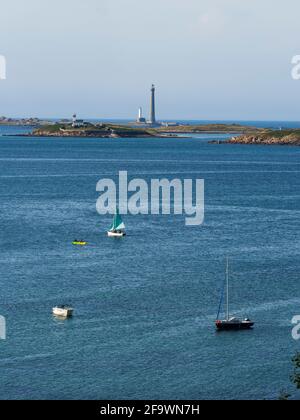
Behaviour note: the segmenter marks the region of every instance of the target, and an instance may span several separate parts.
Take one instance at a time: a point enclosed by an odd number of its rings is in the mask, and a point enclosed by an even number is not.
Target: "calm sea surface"
[[[0,137],[0,248],[0,314],[7,318],[7,341],[0,341],[0,399],[188,399],[277,398],[282,389],[289,389],[289,378],[292,371],[291,358],[300,345],[291,338],[291,318],[300,312],[300,148],[215,145],[208,144],[208,140],[225,137],[213,135],[185,139],[39,139],[18,137],[22,129],[1,127],[1,133],[15,133],[16,137]],[[125,218],[129,235],[123,240],[111,240],[104,235],[112,219],[96,213],[96,182],[104,177],[117,179],[118,170],[128,170],[129,177],[158,178],[204,178],[206,183],[206,212],[204,226],[187,228],[182,216],[129,216]],[[214,325],[227,254],[231,259],[231,290],[232,312],[239,316],[248,316],[256,320],[256,328],[249,332],[217,334]],[[61,303],[72,304],[76,311],[73,319],[63,322],[53,319],[50,308]],[[90,245],[82,250],[71,245],[75,238],[88,240]]]

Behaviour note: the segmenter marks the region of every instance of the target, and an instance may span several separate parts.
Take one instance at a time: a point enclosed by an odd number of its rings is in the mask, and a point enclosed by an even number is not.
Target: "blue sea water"
[[[43,139],[18,137],[21,129],[2,127],[1,133],[17,134],[13,137],[0,137],[0,227],[1,231],[0,278],[0,313],[7,319],[7,341],[0,341],[0,399],[276,399],[282,389],[290,389],[291,359],[300,344],[291,337],[291,318],[300,313],[300,238],[300,149],[291,147],[220,145],[208,144],[208,139],[226,137],[206,134],[186,139]],[[111,221],[110,216],[99,216],[96,211],[96,182],[103,177],[117,178],[118,170],[128,170],[129,177],[158,178],[204,178],[206,187],[205,224],[200,227],[186,227],[182,216],[126,216],[128,236],[122,240],[111,240],[104,235]],[[256,328],[249,332],[217,334],[214,325],[227,254],[231,262],[231,294],[232,312],[255,319]],[[52,318],[51,307],[61,303],[71,303],[75,309],[75,318],[63,322]],[[75,238],[88,240],[87,248],[74,248],[71,244]]]

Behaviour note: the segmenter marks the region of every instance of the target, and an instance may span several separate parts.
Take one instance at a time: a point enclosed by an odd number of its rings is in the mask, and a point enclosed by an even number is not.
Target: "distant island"
[[[125,124],[99,123],[86,122],[75,118],[72,120],[65,119],[57,122],[48,120],[43,120],[36,118],[14,119],[4,117],[0,117],[0,125],[13,126],[24,126],[32,128],[31,132],[20,135],[26,137],[68,137],[97,138],[148,138],[152,137],[163,138],[172,138],[180,136],[195,134],[233,134],[232,138],[222,142],[223,144],[268,145],[281,145],[300,146],[300,129],[292,129],[276,130],[246,126],[238,124],[176,124],[172,123],[156,124],[155,126],[132,123]],[[214,140],[209,143],[221,143],[220,140]]]
[[[227,125],[223,124],[190,125],[162,126],[151,127],[151,126],[122,125],[103,123],[99,123],[81,122],[80,124],[76,123],[77,124],[64,123],[46,124],[38,127],[29,135],[37,137],[84,137],[107,138],[119,138],[138,137],[142,138],[147,137],[177,137],[178,135],[202,133],[230,133],[241,134],[252,133],[260,129],[234,124]]]
[[[296,146],[300,146],[300,129],[292,129],[288,130],[277,130],[279,131],[271,130],[265,130],[257,132],[251,134],[234,137],[225,143],[232,144],[258,145],[278,145],[285,146],[283,145]]]
[[[32,126],[36,126],[44,124],[51,124],[50,121],[43,121],[37,118],[24,118],[18,119],[14,118],[10,118],[2,116],[1,118],[0,116],[0,126]]]
[[[76,125],[56,123],[51,125],[44,125],[37,128],[28,136],[41,137],[76,137],[109,138],[147,137],[152,137],[156,135],[153,130],[141,128],[132,127],[124,125],[120,125],[99,123],[93,124],[88,122]]]

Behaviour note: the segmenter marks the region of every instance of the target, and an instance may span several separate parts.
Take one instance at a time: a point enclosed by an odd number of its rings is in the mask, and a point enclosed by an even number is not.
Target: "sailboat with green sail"
[[[119,211],[118,207],[116,210],[116,214],[114,216],[113,222],[107,234],[110,237],[122,237],[126,236],[125,227],[125,225],[119,212]]]

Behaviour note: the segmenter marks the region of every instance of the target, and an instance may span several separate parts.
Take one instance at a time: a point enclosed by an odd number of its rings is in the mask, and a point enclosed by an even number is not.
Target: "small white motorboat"
[[[54,307],[52,311],[54,316],[66,318],[72,317],[74,311],[73,308],[72,308],[68,306],[63,305],[61,306]]]

